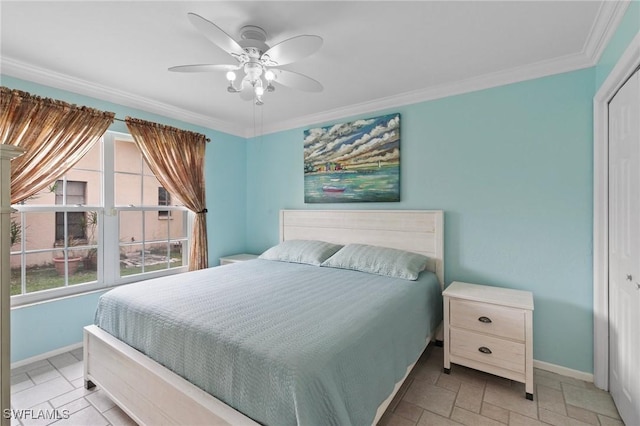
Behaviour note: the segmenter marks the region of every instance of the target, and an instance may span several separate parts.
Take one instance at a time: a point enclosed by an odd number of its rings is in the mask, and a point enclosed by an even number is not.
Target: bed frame
[[[97,386],[137,423],[143,425],[177,424],[228,425],[258,425],[254,421],[94,325],[84,328],[84,369],[85,387],[90,388]],[[444,213],[438,210],[281,210],[279,241],[294,239],[314,239],[343,244],[356,243],[384,246],[420,253],[429,257],[428,269],[436,274],[442,288],[444,284]],[[415,361],[407,370],[405,377],[397,383],[393,391],[378,409],[374,424],[379,420],[415,364]]]

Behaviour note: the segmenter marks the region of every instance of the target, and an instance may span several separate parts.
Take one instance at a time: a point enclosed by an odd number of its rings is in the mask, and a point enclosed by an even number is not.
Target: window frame
[[[115,206],[115,140],[133,142],[132,136],[127,133],[108,131],[101,137],[102,172],[101,177],[101,204],[69,205],[12,205],[18,214],[37,212],[82,212],[93,211],[97,213],[98,223],[95,230],[97,241],[97,254],[98,264],[96,281],[70,285],[65,281],[65,286],[29,293],[11,296],[11,306],[15,307],[91,292],[104,290],[121,285],[153,278],[178,274],[188,271],[188,250],[183,250],[183,265],[178,267],[130,275],[120,276],[119,235],[119,212],[124,211],[186,211],[186,222],[184,232],[183,246],[190,246],[194,214],[184,206]],[[21,275],[24,276],[26,269],[25,256],[30,253],[50,251],[45,249],[26,250],[26,243],[23,238],[20,243]]]

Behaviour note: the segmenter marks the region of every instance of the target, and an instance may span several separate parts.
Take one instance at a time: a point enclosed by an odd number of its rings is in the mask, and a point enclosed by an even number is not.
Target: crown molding
[[[579,53],[551,60],[542,61],[502,71],[491,73],[461,81],[446,84],[421,90],[413,91],[339,108],[276,123],[262,125],[262,134],[267,134],[334,120],[346,117],[364,114],[448,97],[501,86],[590,67],[594,65],[583,53]],[[254,136],[252,128],[246,128],[244,137],[250,137]]]
[[[354,104],[296,118],[261,125],[259,135],[254,127],[245,127],[193,112],[170,105],[66,75],[30,65],[11,58],[2,57],[2,72],[7,75],[19,78],[149,112],[238,136],[248,138],[336,120],[346,117],[359,115],[477,91],[590,67],[597,63],[630,4],[630,0],[616,1],[605,0],[601,4],[584,46],[582,52],[550,60],[542,61],[439,86],[399,94],[362,103]]]
[[[461,81],[421,90],[408,92],[371,101],[352,105],[276,123],[262,126],[262,134],[267,134],[339,119],[349,116],[371,113],[378,111],[472,92],[586,68],[596,65],[608,43],[618,27],[630,4],[630,0],[605,0],[601,4],[584,46],[582,52],[550,60],[542,61]],[[252,137],[253,129],[247,128],[244,133],[247,138]]]
[[[245,137],[243,129],[233,124],[219,120],[213,117],[200,114],[130,93],[53,71],[28,64],[9,57],[2,56],[2,74],[17,78],[87,96],[152,113],[179,120],[192,124],[224,132],[238,136]]]
[[[584,46],[583,51],[586,55],[591,60],[594,65],[598,62],[608,43],[617,29],[630,4],[630,0],[614,1],[602,1],[600,7]]]

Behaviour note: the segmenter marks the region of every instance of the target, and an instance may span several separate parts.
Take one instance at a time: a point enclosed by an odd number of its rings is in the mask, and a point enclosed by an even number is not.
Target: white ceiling
[[[586,67],[594,65],[626,9],[628,2],[592,1],[277,1],[82,1],[0,1],[1,28],[1,73],[107,100],[238,135],[247,136],[298,127],[397,106]],[[265,106],[258,107],[227,92],[224,73],[174,73],[166,70],[170,66],[200,63],[234,63],[233,59],[201,35],[187,19],[187,12],[196,12],[237,39],[241,26],[252,24],[266,29],[269,46],[300,34],[315,34],[325,39],[321,49],[313,55],[282,68],[308,75],[324,84],[323,93],[306,93],[279,86],[275,92],[265,94]]]

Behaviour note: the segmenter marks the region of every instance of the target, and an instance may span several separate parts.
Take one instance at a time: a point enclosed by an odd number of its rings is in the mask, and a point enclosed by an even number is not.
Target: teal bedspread
[[[442,319],[442,303],[439,285],[434,274],[424,271],[417,282],[340,269],[263,260],[253,260],[184,274],[145,281],[112,289],[100,298],[95,320],[98,326],[259,423],[270,425],[371,425],[379,404],[384,400],[424,348],[426,338]]]

